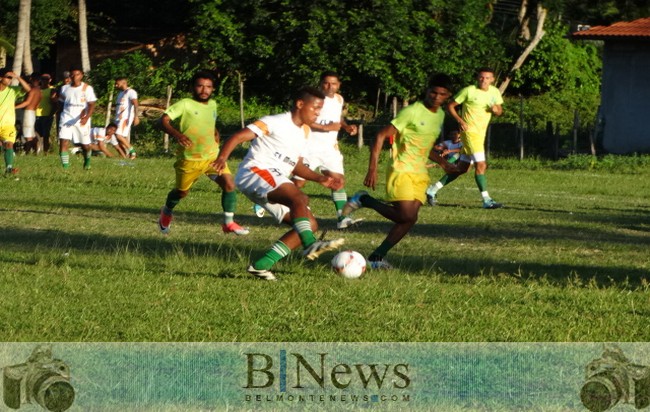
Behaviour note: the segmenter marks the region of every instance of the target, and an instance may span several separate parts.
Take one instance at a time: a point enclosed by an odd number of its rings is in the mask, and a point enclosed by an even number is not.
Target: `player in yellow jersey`
[[[487,180],[485,175],[487,168],[484,143],[487,130],[492,115],[499,116],[503,113],[502,105],[503,101],[501,94],[497,88],[492,85],[495,81],[494,72],[491,68],[481,68],[476,72],[477,84],[463,88],[448,105],[449,112],[457,121],[461,130],[461,139],[463,146],[458,164],[458,172],[446,174],[435,184],[428,187],[426,191],[427,200],[430,205],[436,205],[436,195],[439,189],[453,181],[461,175],[467,172],[473,161],[475,165],[475,180],[483,200],[483,208],[488,209],[502,208],[502,204],[495,202],[489,195],[487,188]],[[457,110],[458,105],[462,105],[462,111],[460,115]]]
[[[165,204],[161,209],[158,225],[162,234],[169,234],[173,210],[183,198],[188,195],[190,188],[203,173],[222,188],[222,205],[224,212],[224,222],[222,226],[223,233],[233,233],[237,235],[247,235],[249,230],[238,225],[234,220],[234,213],[236,209],[236,196],[234,180],[228,168],[216,171],[211,164],[219,154],[219,147],[220,135],[216,127],[217,113],[216,102],[210,98],[214,90],[215,79],[211,72],[205,71],[199,71],[192,77],[192,98],[182,99],[171,106],[162,117],[161,122],[163,130],[176,139],[179,144],[177,152],[177,160],[174,165],[176,173],[176,185],[168,194]],[[175,127],[172,123],[176,119],[178,123]]]
[[[384,258],[391,248],[395,246],[410,230],[418,220],[418,211],[426,199],[424,192],[430,181],[427,166],[428,159],[440,164],[447,171],[454,171],[455,167],[446,161],[433,147],[442,130],[445,116],[442,106],[451,95],[451,79],[446,75],[439,74],[432,77],[425,92],[424,99],[402,109],[391,123],[378,132],[371,152],[367,174],[364,180],[364,185],[374,190],[378,180],[377,168],[379,156],[385,140],[391,136],[395,136],[395,140],[392,159],[388,166],[386,188],[388,204],[380,201],[371,196],[365,191],[355,192],[343,209],[343,214],[347,215],[362,207],[371,208],[394,223],[386,238],[368,257],[368,264],[373,269],[391,269],[392,267]]]
[[[11,86],[12,79],[16,79],[27,93],[32,89],[25,80],[11,71],[5,68],[0,68],[0,142],[4,151],[4,158],[6,167],[5,174],[7,176],[15,175],[19,169],[14,168],[14,145],[16,138],[16,131],[15,124],[16,120],[15,109],[15,102],[20,88]]]

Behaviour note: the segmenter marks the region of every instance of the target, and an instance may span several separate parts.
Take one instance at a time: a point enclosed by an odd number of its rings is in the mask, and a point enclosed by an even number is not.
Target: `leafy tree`
[[[69,32],[68,27],[71,26],[70,20],[72,13],[72,9],[71,0],[32,0],[30,44],[32,52],[36,58],[43,58],[48,57],[51,51],[51,47],[62,34]],[[16,37],[16,29],[18,25],[18,20],[19,0],[0,0],[0,32],[0,36],[14,44]]]

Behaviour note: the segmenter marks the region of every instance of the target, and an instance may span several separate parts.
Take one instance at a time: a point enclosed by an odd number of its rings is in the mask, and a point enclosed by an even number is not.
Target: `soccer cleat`
[[[162,234],[168,234],[170,231],[171,222],[173,218],[172,214],[166,214],[164,210],[165,210],[165,206],[164,205],[161,209],[160,216],[158,220],[159,229]]]
[[[434,206],[437,204],[437,200],[436,195],[431,195],[427,193],[426,196],[427,200],[427,204],[430,206]]]
[[[365,191],[359,191],[349,198],[347,203],[344,206],[342,210],[342,215],[347,216],[353,212],[363,207],[360,200],[361,196],[369,194]]]
[[[384,259],[379,259],[381,260],[370,261],[369,259],[368,264],[368,265],[371,269],[376,270],[388,270],[393,269],[393,267],[389,262]]]
[[[351,227],[355,225],[364,220],[364,218],[354,219],[350,217],[346,217],[341,220],[337,222],[337,229],[341,230],[342,229],[346,229]]]
[[[248,228],[246,228],[242,227],[235,222],[231,222],[231,223],[222,225],[222,229],[224,233],[233,233],[237,235],[248,235],[250,232]]]
[[[492,199],[490,199],[483,202],[483,208],[486,209],[495,209],[502,208],[503,206],[503,204],[496,202]]]
[[[329,251],[334,250],[343,245],[346,241],[342,238],[338,238],[330,241],[319,240],[306,247],[303,252],[303,256],[308,260],[314,260],[324,253]]]
[[[136,151],[132,148],[131,148],[128,155],[129,155],[129,158],[133,160],[134,159],[136,159],[137,155]]]
[[[253,265],[251,265],[247,268],[247,272],[252,275],[258,278],[265,280],[272,281],[276,281],[277,279],[271,271],[262,269],[255,269]]]
[[[262,218],[265,214],[265,209],[261,206],[257,204],[254,204],[253,206],[253,210],[256,216],[260,218]]]
[[[18,168],[8,167],[5,172],[5,176],[10,177],[18,174],[19,170]]]

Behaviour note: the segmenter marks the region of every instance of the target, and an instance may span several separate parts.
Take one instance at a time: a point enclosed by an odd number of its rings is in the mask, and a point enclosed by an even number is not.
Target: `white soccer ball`
[[[360,277],[366,271],[366,260],[360,253],[350,250],[342,251],[335,255],[331,262],[332,268],[335,272],[348,279],[355,279]]]

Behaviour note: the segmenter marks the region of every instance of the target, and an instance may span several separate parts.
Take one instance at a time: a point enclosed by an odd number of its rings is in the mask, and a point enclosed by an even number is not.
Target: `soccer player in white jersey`
[[[139,119],[137,115],[138,107],[138,95],[136,91],[128,86],[128,79],[125,77],[119,77],[115,79],[115,88],[121,91],[117,94],[116,105],[116,110],[115,123],[118,127],[116,133],[116,137],[124,151],[128,153],[130,158],[133,159],[136,157],[136,152],[130,143],[130,133],[131,127],[139,125]]]
[[[338,93],[341,84],[339,75],[333,71],[326,71],[320,76],[320,89],[325,95],[323,107],[316,121],[310,125],[312,132],[312,139],[303,160],[304,164],[313,170],[320,170],[324,175],[337,178],[345,184],[343,158],[338,145],[338,132],[342,129],[351,135],[356,135],[358,131],[357,126],[347,124],[342,114],[344,106],[344,98]],[[340,190],[332,190],[331,194],[337,215],[337,229],[345,229],[363,219],[353,219],[342,214],[342,210],[347,201],[347,195],[343,186]],[[294,182],[300,189],[304,186],[305,180],[299,177],[294,177]]]
[[[115,156],[107,149],[106,143],[110,143],[115,149],[121,157],[125,158],[126,154],[121,147],[115,135],[118,126],[114,123],[109,123],[105,128],[101,127],[95,127],[91,128],[91,143],[90,147],[93,152],[102,152],[105,156],[111,158]]]
[[[68,148],[70,140],[75,144],[81,144],[84,151],[84,170],[90,169],[90,163],[92,152],[90,148],[91,140],[90,136],[91,120],[97,98],[92,87],[83,81],[84,73],[80,68],[72,68],[70,71],[71,82],[61,88],[59,99],[60,110],[59,149],[61,161],[64,168],[69,168],[69,155]]]
[[[229,156],[240,143],[251,141],[250,148],[239,166],[235,181],[237,188],[252,201],[261,206],[278,220],[292,226],[262,257],[249,266],[247,270],[250,274],[266,280],[276,280],[275,276],[269,269],[301,244],[304,248],[303,255],[307,260],[314,260],[324,252],[338,248],[345,242],[342,238],[329,241],[317,240],[314,234],[318,227],[316,220],[308,207],[309,199],[289,178],[292,174],[318,183],[333,190],[342,188],[342,182],[339,178],[316,173],[303,164],[302,155],[311,140],[311,130],[309,126],[315,122],[323,106],[324,94],[316,88],[307,87],[300,90],[296,96],[292,111],[264,117],[236,133],[225,143],[219,155],[213,164],[217,171],[224,170]]]

